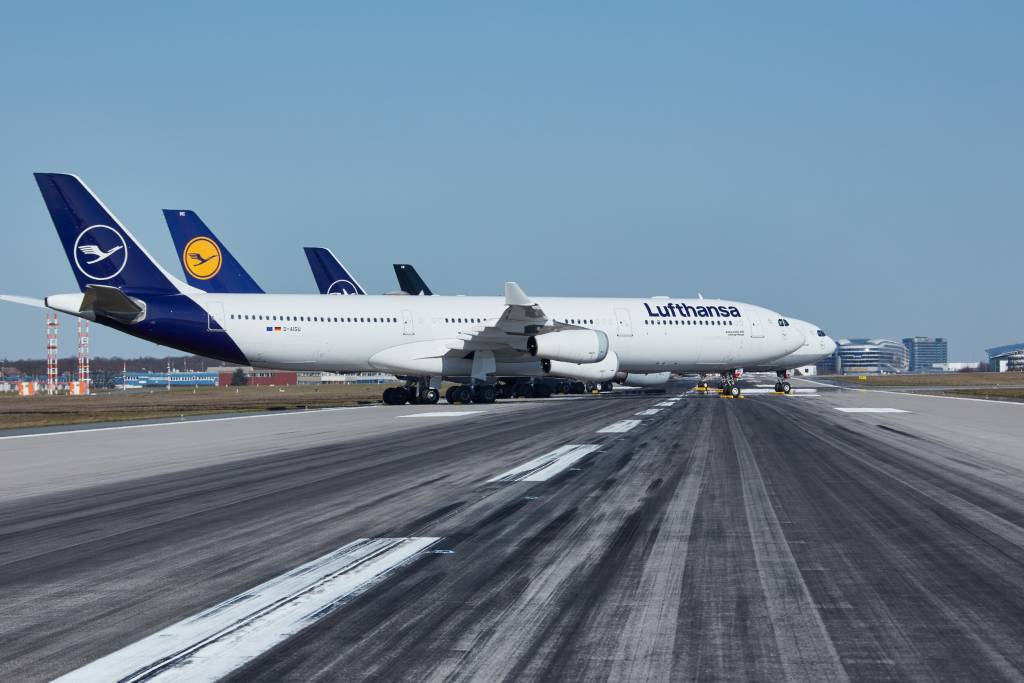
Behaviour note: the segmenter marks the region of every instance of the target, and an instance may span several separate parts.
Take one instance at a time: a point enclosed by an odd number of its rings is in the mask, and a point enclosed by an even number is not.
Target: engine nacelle
[[[614,351],[609,351],[601,362],[580,364],[546,359],[541,362],[546,375],[591,382],[600,383],[612,380],[618,371],[618,358]]]
[[[597,363],[603,361],[608,354],[609,342],[606,334],[598,330],[560,330],[530,337],[527,342],[527,349],[531,355],[545,359],[577,364],[584,363]]]
[[[651,387],[663,385],[671,378],[671,372],[662,372],[660,373],[618,373],[615,377],[615,381],[626,386],[635,387]]]

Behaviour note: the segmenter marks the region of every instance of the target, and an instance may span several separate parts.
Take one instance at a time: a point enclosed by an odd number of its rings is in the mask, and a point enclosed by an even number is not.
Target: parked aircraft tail
[[[204,291],[214,293],[265,293],[259,286],[195,212],[188,210],[165,210],[163,212],[188,284]]]
[[[35,173],[35,177],[81,290],[85,292],[89,285],[99,285],[117,288],[128,294],[171,294],[180,292],[185,285],[166,272],[148,253],[134,237],[79,178],[71,174]]]
[[[305,247],[304,250],[319,290],[321,294],[352,294],[365,295],[365,291],[334,255],[329,249],[317,247]]]

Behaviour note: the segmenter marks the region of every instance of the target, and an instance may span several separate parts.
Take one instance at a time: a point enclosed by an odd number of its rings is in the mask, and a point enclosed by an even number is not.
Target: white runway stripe
[[[653,408],[638,412],[636,415],[641,416],[649,416],[654,415],[660,412],[660,408]]]
[[[641,420],[621,420],[598,430],[598,433],[623,433],[629,431],[641,423]]]
[[[675,403],[671,401],[664,401],[662,402],[654,405],[657,407],[672,407]]]
[[[582,458],[592,452],[598,450],[599,445],[581,445],[569,444],[561,447],[547,454],[534,459],[487,481],[489,483],[498,482],[545,481],[568,468]]]
[[[889,408],[852,407],[835,407],[836,410],[847,413],[909,413],[909,411],[899,409]]]
[[[439,540],[433,537],[360,539],[249,590],[61,677],[57,681],[213,681],[219,679],[330,613],[346,598],[362,591]]]

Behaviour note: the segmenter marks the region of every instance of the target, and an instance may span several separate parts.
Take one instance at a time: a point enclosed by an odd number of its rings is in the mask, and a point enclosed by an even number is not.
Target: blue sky
[[[905,3],[564,3],[491,7],[481,3],[233,4],[180,2],[157,7],[141,3],[23,3],[6,9],[0,33],[0,202],[5,227],[0,292],[35,296],[76,289],[30,172],[78,172],[168,269],[179,272],[160,209],[193,208],[205,219],[267,291],[313,291],[302,245],[332,247],[371,292],[395,290],[391,262],[414,262],[436,293],[498,294],[507,279],[536,295],[717,296],[763,304],[818,323],[834,336],[947,336],[952,360],[978,359],[986,346],[1024,340],[1022,317],[1016,307],[1023,238],[1024,5],[1017,2]],[[43,356],[43,312],[4,304],[0,357]],[[94,355],[164,353],[159,347],[99,329],[92,340]],[[71,353],[70,323],[60,341]]]

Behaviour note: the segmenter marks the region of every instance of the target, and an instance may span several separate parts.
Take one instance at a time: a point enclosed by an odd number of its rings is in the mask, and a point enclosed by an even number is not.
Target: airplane
[[[791,393],[792,387],[788,380],[788,370],[815,364],[819,361],[832,355],[837,347],[836,342],[821,329],[809,322],[793,318],[787,318],[788,322],[793,326],[800,328],[804,338],[804,343],[800,348],[784,357],[770,363],[744,368],[749,372],[776,372],[777,380],[775,387],[775,391],[787,394]]]
[[[365,291],[345,267],[329,249],[307,246],[304,250],[321,294],[350,294],[365,295]],[[218,249],[224,251],[225,259],[232,258],[226,247],[192,211],[164,210],[165,219],[177,248],[182,254],[182,264],[187,278],[194,267],[187,259],[191,255],[184,247],[199,237],[211,242],[206,248],[211,251]],[[586,389],[586,382],[596,379],[589,376],[584,369],[583,376],[566,376],[560,379],[576,380],[572,385],[563,381],[553,387],[532,382],[528,387],[516,382],[511,378],[499,378],[499,397],[510,397],[518,391],[521,395],[548,397],[554,387],[567,392],[583,393]],[[414,295],[433,295],[412,264],[392,264],[403,293]],[[221,273],[207,279],[196,279],[190,283],[206,292],[245,293],[252,291],[244,281],[230,280],[217,281]],[[654,375],[635,375],[629,380],[632,386],[656,386],[668,381],[670,373],[658,373]],[[232,272],[240,272],[249,277],[236,261]],[[599,384],[605,390],[611,390],[611,380]]]
[[[321,294],[356,295],[366,295],[365,291],[329,249],[318,247],[304,247],[304,251]]]
[[[406,386],[385,390],[386,403],[438,402],[441,377],[468,377],[468,382],[448,392],[453,402],[494,402],[496,395],[494,377],[538,377],[547,372],[589,372],[608,379],[679,372],[726,373],[727,395],[740,396],[740,388],[727,378],[738,368],[766,364],[796,351],[804,342],[803,334],[771,309],[728,300],[529,297],[516,282],[506,282],[504,296],[345,296],[208,293],[175,278],[159,264],[77,176],[58,173],[38,173],[34,175],[81,291],[50,295],[41,301],[47,308],[92,320],[116,330],[179,350],[238,364],[277,368],[344,372],[381,371],[408,377]],[[112,255],[94,264],[83,258],[83,245]],[[10,301],[38,305],[38,301],[7,297]]]
[[[208,293],[264,293],[263,289],[259,286],[195,212],[188,210],[165,210],[163,214],[180,260],[188,284]]]

